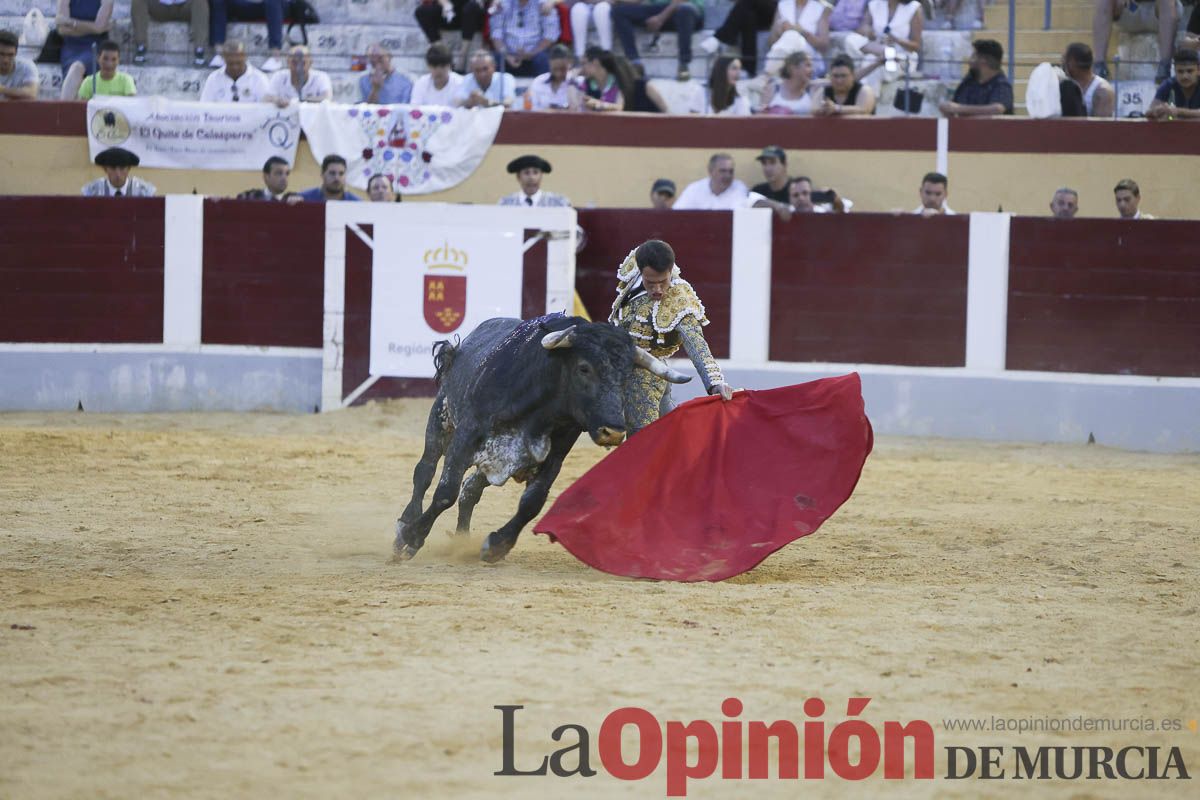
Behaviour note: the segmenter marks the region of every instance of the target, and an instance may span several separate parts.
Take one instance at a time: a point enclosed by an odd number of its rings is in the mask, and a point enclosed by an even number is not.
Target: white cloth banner
[[[293,165],[300,133],[299,112],[295,106],[281,109],[271,104],[186,102],[151,96],[141,97],[100,96],[89,100],[87,108],[89,151],[93,159],[101,151],[111,147],[122,147],[138,155],[143,167],[222,170],[260,170],[269,157],[277,155]]]
[[[523,255],[522,230],[496,224],[466,228],[462,226],[374,226],[369,374],[379,376],[434,377],[434,368],[431,352],[434,341],[468,335],[478,324],[492,317],[521,318]]]
[[[355,188],[365,189],[372,174],[390,175],[396,191],[402,194],[426,194],[448,189],[467,179],[481,162],[495,139],[503,114],[503,108],[466,109],[437,106],[316,104],[308,103],[301,106],[301,124],[315,159],[319,164],[327,155],[336,154],[346,158],[348,183]]]

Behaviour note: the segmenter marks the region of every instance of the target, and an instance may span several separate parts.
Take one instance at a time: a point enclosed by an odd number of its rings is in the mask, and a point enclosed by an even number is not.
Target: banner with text
[[[185,102],[158,97],[129,97],[101,96],[88,101],[87,120],[90,157],[94,159],[99,152],[111,147],[122,147],[138,155],[143,167],[222,170],[260,170],[269,157],[277,155],[293,165],[301,130],[298,110],[295,105],[282,109],[270,104]]]
[[[402,194],[425,194],[446,190],[466,180],[480,164],[495,139],[503,114],[503,108],[467,109],[436,106],[379,105],[305,104],[301,109],[301,123],[314,158],[319,164],[327,155],[336,154],[348,160],[347,181],[355,188],[366,189],[369,178],[376,174],[389,175],[396,191]]]
[[[523,271],[522,231],[511,226],[440,227],[376,226],[374,232],[369,373],[376,376],[433,377],[435,372],[431,352],[435,341],[467,336],[478,324],[492,317],[520,318]]]

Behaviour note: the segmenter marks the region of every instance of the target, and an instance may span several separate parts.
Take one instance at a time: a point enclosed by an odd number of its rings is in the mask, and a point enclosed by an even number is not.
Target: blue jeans
[[[616,35],[620,41],[626,55],[633,62],[639,61],[633,28],[635,24],[644,24],[646,20],[658,14],[667,7],[667,3],[649,4],[633,4],[624,3],[614,5],[611,15]],[[692,56],[692,34],[701,21],[695,7],[689,4],[678,6],[673,14],[661,30],[676,31],[678,35],[679,57],[680,66],[685,67],[690,63]]]
[[[518,77],[535,77],[549,71],[549,61],[548,50],[543,50],[534,56],[525,60],[516,68],[510,67],[498,51],[493,51],[493,57],[496,62],[497,71],[505,72]]]
[[[272,50],[282,50],[284,0],[210,0],[210,42],[215,49],[226,41],[226,28],[228,19],[247,22],[266,20],[268,31],[268,47]]]

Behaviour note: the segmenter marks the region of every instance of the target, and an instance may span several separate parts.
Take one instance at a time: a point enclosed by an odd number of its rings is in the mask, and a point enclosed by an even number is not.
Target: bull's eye
[[[579,374],[586,376],[592,374],[592,369],[589,364],[585,363],[580,363],[579,368]]]

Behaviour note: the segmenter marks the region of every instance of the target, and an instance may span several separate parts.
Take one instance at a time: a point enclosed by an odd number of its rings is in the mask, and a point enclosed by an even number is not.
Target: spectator
[[[875,113],[876,100],[873,90],[855,77],[854,63],[848,56],[840,55],[833,60],[829,72],[829,85],[824,88],[822,104],[813,109],[813,114],[821,116],[846,116],[871,115]]]
[[[689,112],[725,116],[748,116],[752,112],[747,98],[737,92],[737,82],[741,76],[741,61],[736,57],[722,56],[714,60],[709,78],[708,89],[695,98],[689,108]]]
[[[580,73],[573,82],[573,88],[580,98],[577,104],[585,110],[605,112],[620,111],[627,108],[632,86],[632,76],[628,64],[608,50],[592,46],[586,50]]]
[[[934,6],[938,8],[941,14],[941,20],[935,27],[945,30],[954,29],[957,16],[964,0],[935,0]],[[981,1],[978,6],[977,17],[971,21],[970,27],[974,29],[981,29],[983,25],[982,19],[983,5]]]
[[[1066,49],[1063,60],[1063,70],[1073,82],[1077,84],[1082,94],[1082,101],[1088,117],[1111,118],[1115,115],[1115,91],[1108,81],[1093,72],[1093,53],[1091,47],[1083,43],[1070,43]]]
[[[708,165],[708,178],[696,181],[688,185],[678,197],[674,205],[674,210],[732,210],[743,206],[750,192],[745,184],[735,178],[735,167],[733,157],[725,153],[716,153],[710,159]]]
[[[284,202],[294,204],[303,201],[303,197],[298,193],[288,191],[288,184],[291,172],[291,168],[287,161],[280,157],[272,156],[265,161],[262,171],[262,176],[264,187],[245,191],[238,195],[238,199]],[[230,63],[226,55],[226,67]]]
[[[625,110],[634,112],[649,113],[667,113],[669,109],[668,105],[660,92],[647,80],[643,64],[631,65],[623,59],[619,59],[618,63],[622,65],[622,69],[627,67],[632,75],[632,99],[625,103]]]
[[[451,106],[455,104],[454,97],[463,80],[463,76],[451,70],[452,57],[449,49],[440,41],[429,46],[425,57],[428,73],[418,78],[414,85],[410,102],[414,105],[428,105]]]
[[[651,205],[654,210],[670,210],[675,200],[676,194],[676,184],[669,179],[663,178],[655,180],[650,193],[650,197]]]
[[[106,39],[112,23],[113,0],[58,0],[55,26],[62,39],[60,60],[63,78],[60,93],[60,100],[76,100],[84,77],[93,73],[97,69],[93,48]]]
[[[504,0],[498,8],[493,8],[489,18],[490,30],[498,66],[507,66],[506,71],[518,76],[535,76],[549,71],[548,49],[562,36],[557,12],[543,13],[539,4],[540,0]]]
[[[836,32],[853,32],[860,29],[866,12],[867,0],[838,0],[830,16],[830,30]]]
[[[1078,193],[1070,188],[1064,187],[1056,190],[1049,206],[1053,217],[1057,219],[1074,219],[1078,210]]]
[[[814,106],[811,94],[811,86],[813,67],[811,59],[805,51],[798,51],[787,56],[781,66],[779,79],[769,84],[762,96],[762,113],[778,115],[809,115],[813,113]]]
[[[747,74],[754,75],[757,70],[757,32],[769,29],[776,14],[776,0],[736,0],[720,27],[710,36],[700,42],[697,46],[708,55],[716,54],[722,44],[737,48],[741,54]]]
[[[368,74],[364,74],[359,80],[360,102],[385,105],[396,104],[409,104],[412,92],[412,82],[392,66],[391,52],[381,44],[371,44],[366,51],[371,70]]]
[[[266,20],[268,35],[269,58],[262,64],[261,70],[266,73],[272,73],[285,68],[282,52],[283,37],[284,0],[209,0],[211,8],[210,40],[214,50],[219,50],[226,40],[227,23],[229,19],[246,22],[256,22]],[[224,66],[219,52],[209,64],[214,67]]]
[[[510,107],[515,98],[515,80],[511,74],[507,73],[496,74],[496,62],[489,51],[481,49],[473,53],[470,60],[470,74],[466,76],[457,89],[455,96],[455,104],[467,108],[501,106]]]
[[[690,80],[689,66],[692,58],[692,34],[704,20],[704,0],[670,0],[666,2],[644,2],[640,0],[621,0],[613,12],[614,27],[627,58],[636,64],[640,62],[633,29],[636,23],[655,33],[662,30],[676,31],[678,39],[678,64],[677,79],[681,81]]]
[[[834,189],[828,187],[819,191],[814,188],[810,178],[802,176],[792,180],[789,190],[789,200],[795,213],[847,213],[853,205],[852,201],[846,198],[842,198]]]
[[[90,197],[150,197],[155,195],[156,189],[153,185],[135,176],[130,175],[130,169],[140,163],[139,156],[123,148],[115,147],[101,151],[95,158],[95,164],[104,169],[106,176],[82,186],[82,195]]]
[[[475,37],[482,31],[486,15],[483,2],[479,0],[422,0],[415,12],[415,17],[428,41],[432,44],[441,41],[441,30],[461,30],[464,70],[467,66],[466,59]]]
[[[768,54],[768,71],[774,74],[783,59],[794,52],[806,52],[812,60],[815,71],[822,75],[824,71],[824,52],[830,45],[829,26],[831,7],[822,0],[779,0],[770,35],[771,48]]]
[[[105,41],[99,46],[97,58],[99,70],[84,80],[78,90],[78,99],[89,100],[94,96],[133,96],[137,94],[136,87],[133,78],[127,73],[118,71],[120,60],[120,48],[115,42]]]
[[[595,27],[601,48],[611,52],[613,45],[613,33],[611,15],[613,9],[609,0],[575,0],[570,10],[570,23],[576,58],[582,61],[587,47],[587,35],[589,19]]]
[[[1096,57],[1095,73],[1105,78],[1109,77],[1106,61],[1113,22],[1122,33],[1157,33],[1159,57],[1160,61],[1155,80],[1160,83],[1170,78],[1171,60],[1178,23],[1178,0],[1152,0],[1148,3],[1135,0],[1096,0],[1093,21],[1093,45]]]
[[[131,0],[131,13],[135,51],[133,63],[138,66],[146,63],[149,22],[189,21],[189,35],[193,50],[193,66],[205,67],[207,49],[210,35],[209,0]]]
[[[564,45],[556,44],[551,50],[549,56],[549,71],[535,78],[524,94],[524,106],[526,110],[567,110],[572,104],[571,85],[569,79],[569,73],[573,63],[572,51]]]
[[[787,173],[787,161],[786,152],[779,146],[766,146],[755,159],[760,163],[765,181],[752,187],[751,191],[767,199],[780,203],[789,203],[789,179]]]
[[[347,162],[341,155],[331,154],[324,158],[321,165],[321,173],[322,185],[302,191],[299,196],[306,202],[357,201],[361,199],[346,190],[346,182]]]
[[[271,92],[268,77],[248,63],[245,45],[241,41],[234,40],[225,42],[221,51],[224,67],[216,70],[209,75],[204,84],[200,98],[201,102],[242,102],[255,103],[266,102]]]
[[[568,207],[572,204],[565,196],[540,189],[543,177],[552,171],[550,163],[536,155],[525,155],[511,161],[507,166],[507,173],[515,175],[520,187],[518,191],[503,197],[498,201],[500,206],[550,207]]]
[[[1154,219],[1152,215],[1140,211],[1140,190],[1138,184],[1131,179],[1121,179],[1114,188],[1115,203],[1121,219],[1129,220]]]
[[[954,215],[955,213],[946,202],[948,195],[948,180],[946,176],[936,172],[930,172],[923,177],[919,192],[921,203],[912,213],[924,216],[945,215]]]
[[[1163,121],[1178,119],[1189,120],[1200,120],[1200,91],[1197,86],[1199,77],[1200,57],[1196,50],[1181,48],[1174,53],[1174,77],[1167,80],[1158,89],[1146,115],[1149,119]]]
[[[972,42],[973,52],[969,60],[968,74],[955,90],[952,101],[943,101],[938,108],[946,117],[1013,115],[1013,94],[1012,85],[1002,71],[1003,49],[999,42],[989,39],[980,39]]]
[[[375,174],[368,181],[367,189],[369,200],[373,202],[402,202],[402,197],[394,191],[392,181],[389,176],[382,174]]]
[[[19,40],[16,35],[8,31],[0,31],[0,102],[14,100],[37,100],[39,77],[37,68],[33,61],[17,56]]]
[[[870,0],[860,28],[845,38],[846,52],[860,65],[859,78],[874,73],[880,66],[884,67],[884,79],[893,80],[908,69],[915,69],[920,55],[923,36],[923,8],[918,0],[903,2],[896,0]],[[874,82],[881,80],[877,75]]]
[[[307,102],[322,102],[332,99],[332,84],[329,76],[323,71],[312,69],[312,58],[308,47],[298,44],[290,50],[287,60],[288,68],[277,71],[269,79],[269,93],[265,100],[274,103],[282,108],[294,101]]]

